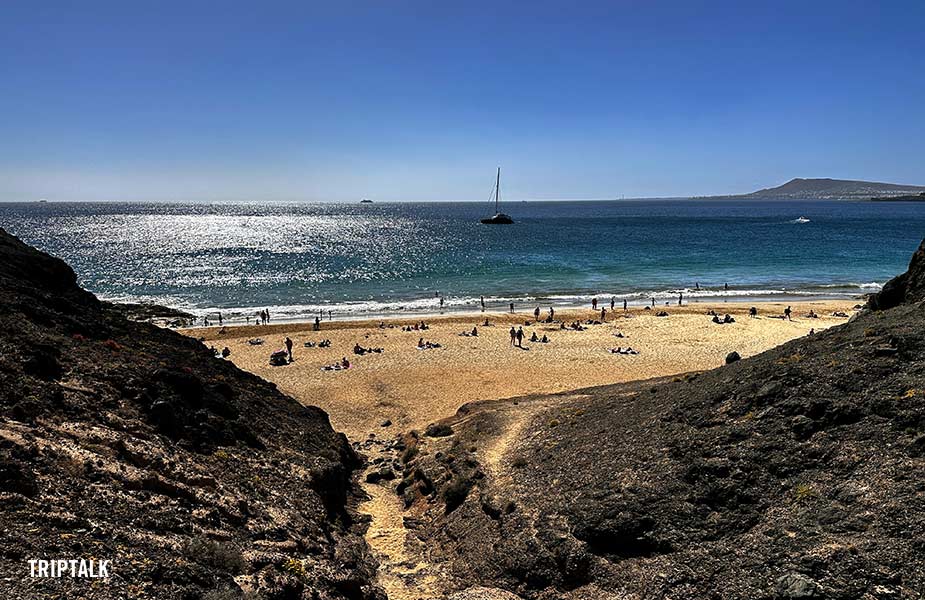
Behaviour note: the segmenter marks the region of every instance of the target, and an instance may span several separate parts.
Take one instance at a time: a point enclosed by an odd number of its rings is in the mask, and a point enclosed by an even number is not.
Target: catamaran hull
[[[482,219],[479,221],[483,224],[513,224],[513,220],[509,216],[502,214],[498,214],[492,217]]]

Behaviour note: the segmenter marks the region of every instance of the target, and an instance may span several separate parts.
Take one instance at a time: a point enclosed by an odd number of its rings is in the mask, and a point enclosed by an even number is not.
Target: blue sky
[[[486,200],[496,165],[502,165],[504,194],[515,199],[601,198],[736,193],[776,185],[794,177],[831,177],[925,184],[925,2],[654,2],[124,2],[6,2],[0,11],[0,200],[286,200],[309,201]]]

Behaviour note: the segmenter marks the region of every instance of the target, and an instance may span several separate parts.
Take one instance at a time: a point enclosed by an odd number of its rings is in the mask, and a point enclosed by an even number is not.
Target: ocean
[[[517,221],[511,226],[484,226],[477,220],[493,212],[486,203],[300,204],[53,203],[0,203],[0,225],[27,242],[64,259],[74,268],[82,285],[107,300],[159,303],[201,315],[222,311],[225,320],[236,320],[267,307],[276,319],[308,319],[321,309],[338,317],[438,311],[437,294],[444,297],[446,310],[476,309],[482,295],[490,307],[506,307],[508,303],[563,307],[587,303],[591,297],[627,299],[634,304],[674,300],[681,291],[687,299],[777,299],[803,297],[852,297],[877,290],[887,279],[904,270],[912,253],[925,234],[925,203],[876,203],[853,201],[745,201],[694,199],[578,202],[508,202],[502,208]]]

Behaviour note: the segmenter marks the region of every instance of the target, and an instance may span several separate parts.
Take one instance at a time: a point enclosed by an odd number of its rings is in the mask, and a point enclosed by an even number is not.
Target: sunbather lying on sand
[[[340,362],[325,366],[321,368],[321,370],[328,371],[336,371],[348,369],[351,367],[350,363],[346,357],[343,357]]]
[[[620,347],[615,348],[611,348],[610,351],[612,354],[635,355],[640,353],[630,347],[624,348]]]
[[[377,348],[369,347],[370,348],[363,347],[356,343],[353,350],[354,354],[360,355],[364,355],[368,353],[382,353],[383,349],[382,347]]]

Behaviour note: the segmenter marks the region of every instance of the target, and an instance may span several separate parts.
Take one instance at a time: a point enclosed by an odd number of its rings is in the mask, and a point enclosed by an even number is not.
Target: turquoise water
[[[627,298],[633,303],[676,298],[679,290],[689,298],[735,297],[852,296],[869,292],[906,267],[910,255],[925,234],[925,204],[824,201],[746,201],[662,200],[646,201],[508,203],[503,207],[517,222],[510,226],[483,226],[477,220],[489,213],[488,205],[471,203],[314,205],[296,204],[0,204],[0,225],[34,245],[66,260],[76,271],[82,284],[103,298],[130,301],[154,301],[202,314],[221,309],[227,318],[268,307],[277,317],[304,318],[322,308],[342,315],[437,309],[436,293],[444,295],[447,309],[475,308],[481,295],[492,306],[505,306],[510,302],[563,306],[586,302],[591,296]],[[793,222],[803,215],[809,223]]]

